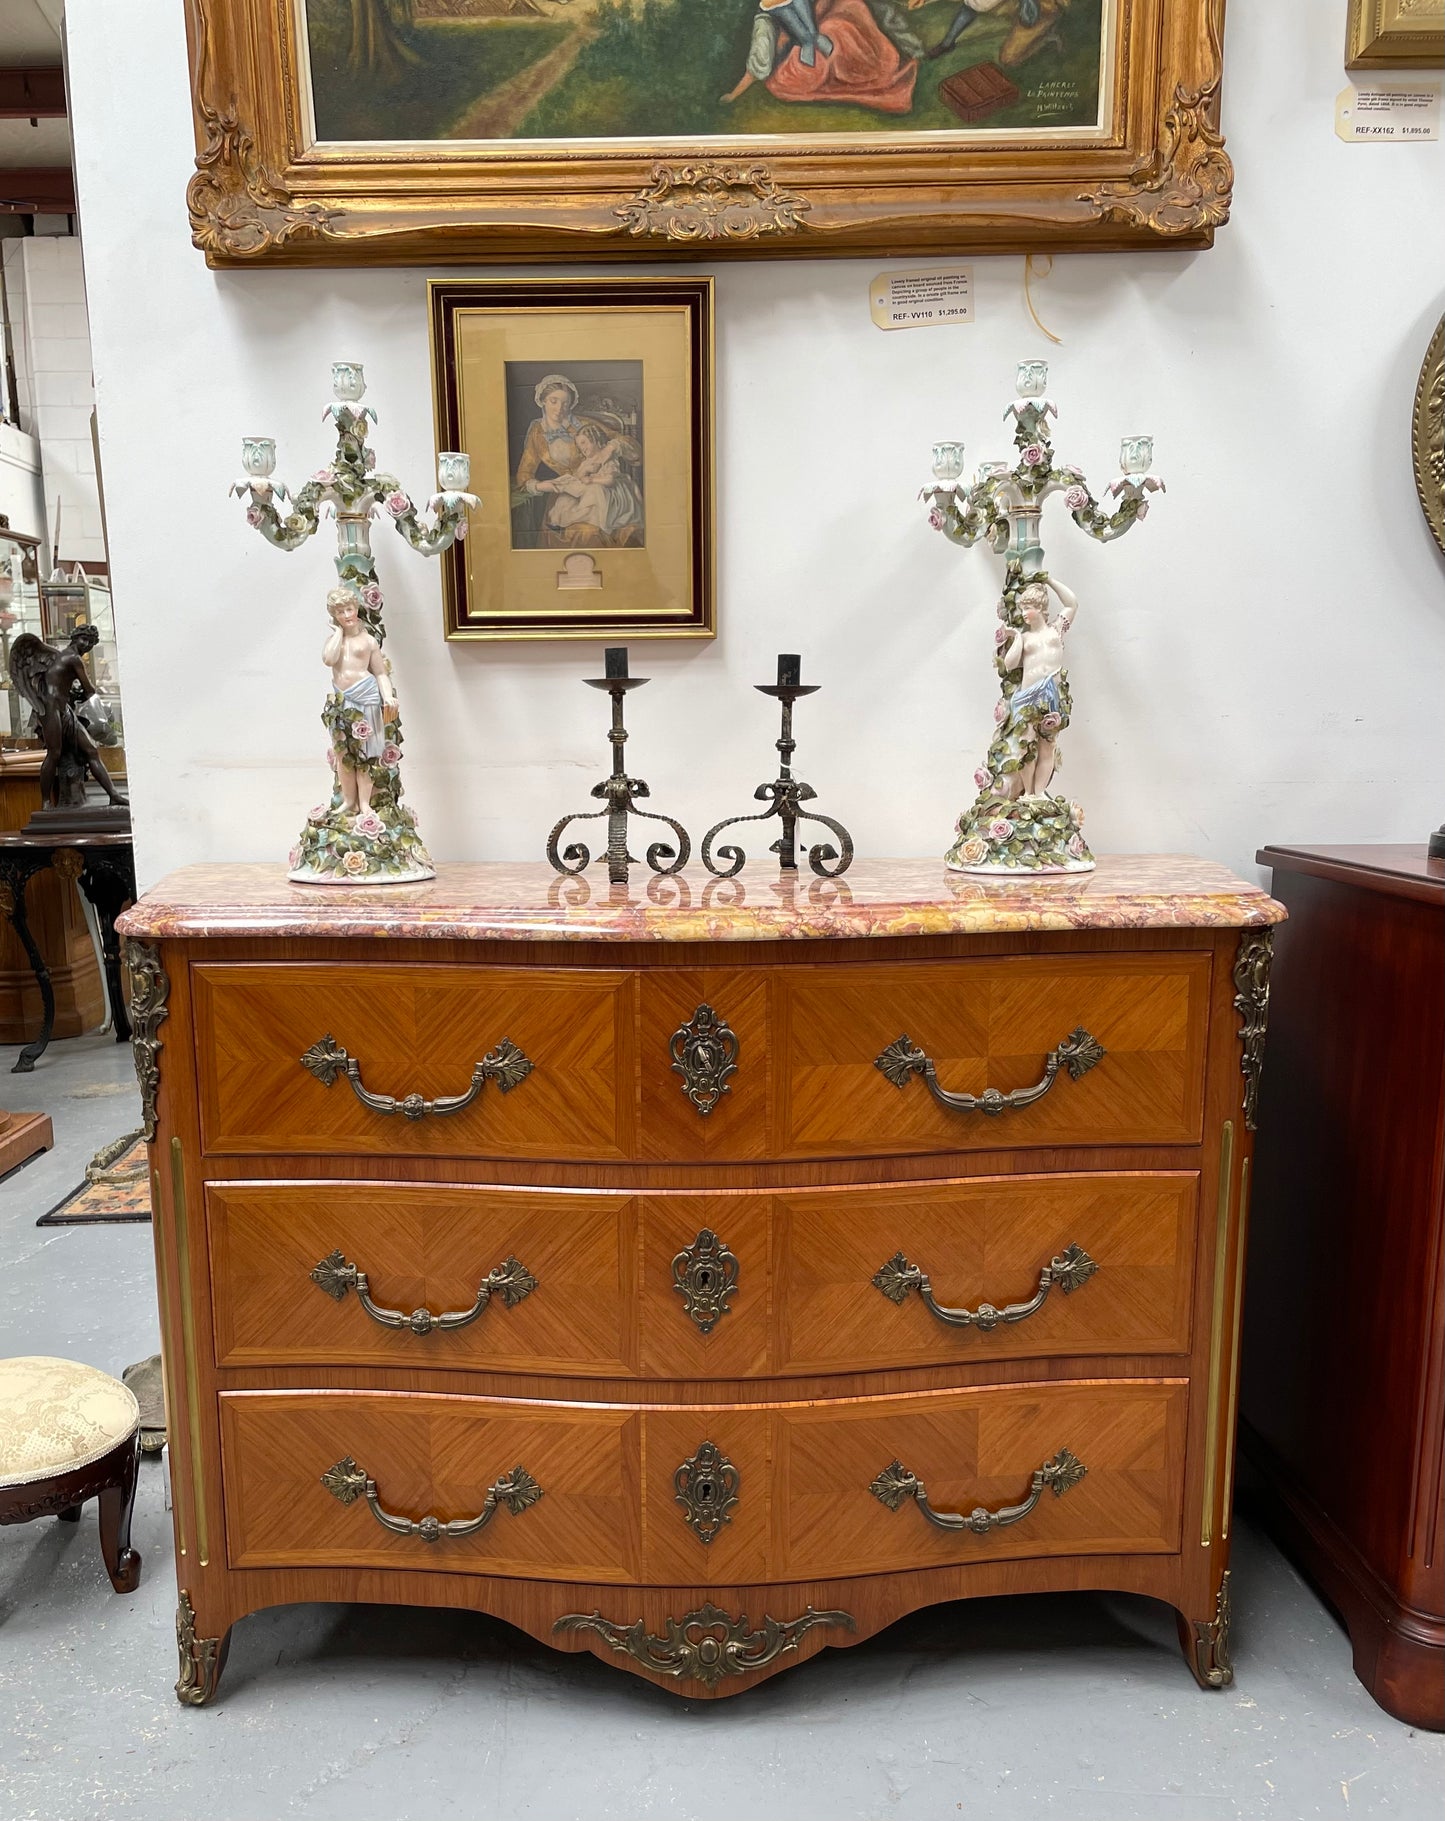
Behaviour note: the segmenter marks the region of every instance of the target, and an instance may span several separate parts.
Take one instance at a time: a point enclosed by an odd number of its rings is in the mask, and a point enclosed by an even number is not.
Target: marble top
[[[1102,856],[1094,873],[1011,879],[952,873],[936,860],[885,860],[857,863],[837,882],[756,870],[723,882],[695,869],[667,880],[634,874],[630,886],[610,887],[601,874],[587,879],[562,877],[542,863],[442,864],[434,881],[398,886],[338,886],[290,884],[280,864],[201,865],[176,871],[144,895],[116,924],[121,934],[136,937],[370,937],[399,939],[689,942],[1001,933],[1106,928],[1130,929],[1263,926],[1282,920],[1286,913],[1268,894],[1217,864],[1185,856]]]

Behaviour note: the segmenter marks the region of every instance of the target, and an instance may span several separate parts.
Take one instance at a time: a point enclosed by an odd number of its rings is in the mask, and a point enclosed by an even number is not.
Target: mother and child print
[[[586,360],[554,363],[506,362],[507,429],[512,480],[512,548],[639,548],[645,546],[645,504],[643,458],[643,363],[639,360]]]
[[[320,140],[640,139],[898,131],[953,132],[1097,127],[1118,0],[302,0],[312,82],[312,111]]]

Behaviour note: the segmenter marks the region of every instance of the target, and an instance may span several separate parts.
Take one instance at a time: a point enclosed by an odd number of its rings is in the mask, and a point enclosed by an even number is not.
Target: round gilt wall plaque
[[[1426,353],[1415,395],[1412,425],[1413,463],[1416,483],[1425,517],[1436,542],[1445,552],[1445,318],[1441,319],[1433,335]]]

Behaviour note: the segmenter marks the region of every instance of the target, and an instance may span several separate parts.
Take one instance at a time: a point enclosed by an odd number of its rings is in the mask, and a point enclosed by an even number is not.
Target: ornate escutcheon
[[[736,1072],[739,1043],[737,1036],[707,1003],[698,1006],[692,1018],[675,1032],[670,1041],[673,1071],[682,1077],[682,1089],[700,1115],[709,1115],[722,1095],[730,1091],[729,1077]]]
[[[731,1521],[732,1508],[738,1503],[739,1471],[711,1441],[704,1441],[695,1454],[680,1465],[674,1474],[675,1500],[682,1508],[685,1520],[703,1544],[710,1544],[723,1525]]]
[[[1066,1447],[1033,1472],[1028,1494],[1021,1503],[992,1511],[980,1506],[967,1513],[938,1512],[929,1505],[924,1485],[897,1458],[884,1468],[869,1486],[870,1492],[895,1513],[908,1498],[914,1500],[923,1516],[936,1527],[950,1531],[967,1531],[979,1535],[1018,1523],[1033,1511],[1047,1486],[1059,1498],[1085,1478],[1087,1468]]]
[[[738,1288],[739,1261],[711,1229],[701,1229],[692,1245],[677,1253],[672,1262],[674,1290],[683,1297],[685,1314],[707,1335],[722,1316],[731,1311],[727,1298]]]
[[[481,1511],[473,1518],[443,1521],[431,1515],[415,1520],[382,1510],[374,1480],[351,1457],[347,1455],[320,1476],[322,1486],[343,1505],[349,1506],[363,1495],[375,1519],[384,1528],[398,1535],[416,1537],[427,1544],[476,1534],[488,1524],[501,1504],[515,1517],[523,1513],[543,1496],[543,1489],[520,1464],[489,1488]]]
[[[1236,991],[1233,1003],[1245,1020],[1238,1033],[1242,1043],[1241,1067],[1244,1078],[1243,1110],[1246,1129],[1257,1130],[1258,1098],[1264,1058],[1269,1002],[1269,980],[1273,949],[1273,930],[1247,931],[1241,939],[1233,974]]]
[[[976,1310],[948,1308],[935,1300],[930,1279],[922,1268],[912,1264],[900,1250],[870,1280],[889,1300],[901,1306],[911,1292],[917,1290],[923,1303],[938,1320],[949,1326],[974,1327],[988,1333],[1000,1325],[1016,1323],[1034,1315],[1042,1306],[1055,1283],[1067,1295],[1088,1281],[1100,1267],[1079,1245],[1072,1243],[1042,1268],[1036,1293],[1029,1301],[998,1307],[984,1301]]]
[[[371,1299],[368,1275],[348,1260],[338,1248],[319,1261],[308,1276],[330,1297],[339,1303],[354,1289],[365,1313],[374,1321],[387,1328],[409,1330],[413,1335],[424,1336],[435,1331],[454,1331],[474,1323],[497,1294],[508,1309],[513,1308],[538,1287],[538,1280],[513,1256],[494,1268],[481,1283],[471,1309],[436,1314],[423,1307],[408,1313],[379,1306]]]
[[[751,1631],[746,1613],[733,1617],[709,1603],[676,1619],[668,1618],[663,1636],[648,1634],[643,1619],[626,1626],[603,1618],[600,1612],[564,1615],[554,1623],[553,1632],[594,1631],[616,1652],[628,1655],[650,1673],[677,1679],[692,1678],[711,1688],[726,1676],[746,1674],[769,1665],[781,1655],[796,1649],[801,1638],[815,1626],[836,1626],[851,1631],[856,1628],[852,1614],[839,1610],[817,1611],[810,1606],[799,1618],[780,1622],[766,1615],[760,1628]]]
[[[459,1113],[474,1102],[487,1081],[495,1081],[504,1095],[530,1075],[534,1065],[517,1046],[505,1038],[474,1066],[468,1090],[460,1095],[429,1100],[415,1092],[399,1098],[370,1092],[361,1083],[361,1064],[328,1033],[299,1057],[300,1063],[326,1087],[331,1087],[339,1076],[345,1077],[359,1101],[373,1112],[389,1115],[399,1113],[409,1120]]]
[[[132,1030],[132,1050],[141,1096],[143,1134],[148,1144],[154,1141],[157,1128],[157,1105],[160,1080],[159,1061],[162,1044],[157,1031],[168,1015],[169,980],[160,962],[159,949],[153,945],[129,938],[124,942],[123,959],[130,975],[131,990],[128,1009]]]
[[[897,1087],[904,1088],[913,1074],[921,1075],[930,1093],[939,1104],[953,1111],[980,1112],[992,1117],[1033,1104],[1051,1089],[1062,1067],[1071,1079],[1078,1080],[1106,1056],[1102,1044],[1083,1028],[1077,1028],[1046,1056],[1042,1078],[1031,1086],[1006,1092],[992,1087],[977,1095],[945,1091],[938,1082],[934,1062],[905,1034],[891,1044],[875,1059],[875,1066]]]

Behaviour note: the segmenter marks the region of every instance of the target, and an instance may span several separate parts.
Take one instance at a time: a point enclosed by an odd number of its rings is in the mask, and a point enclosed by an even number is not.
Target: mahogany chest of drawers
[[[825,1646],[856,1643],[918,1606],[980,1594],[1101,1588],[1144,1592],[1176,1607],[1187,1661],[1208,1687],[1230,1680],[1228,1556],[1241,1266],[1274,902],[1200,861],[1103,860],[1093,876],[1014,883],[955,876],[924,862],[860,865],[842,882],[667,881],[612,895],[531,867],[451,867],[426,886],[358,890],[289,886],[273,867],[190,868],[147,895],[124,919],[150,1158],[172,1455],[182,1701],[211,1698],[233,1622],[270,1603],[346,1600],[478,1607],[560,1648],[586,1650],[688,1696],[732,1694]]]

